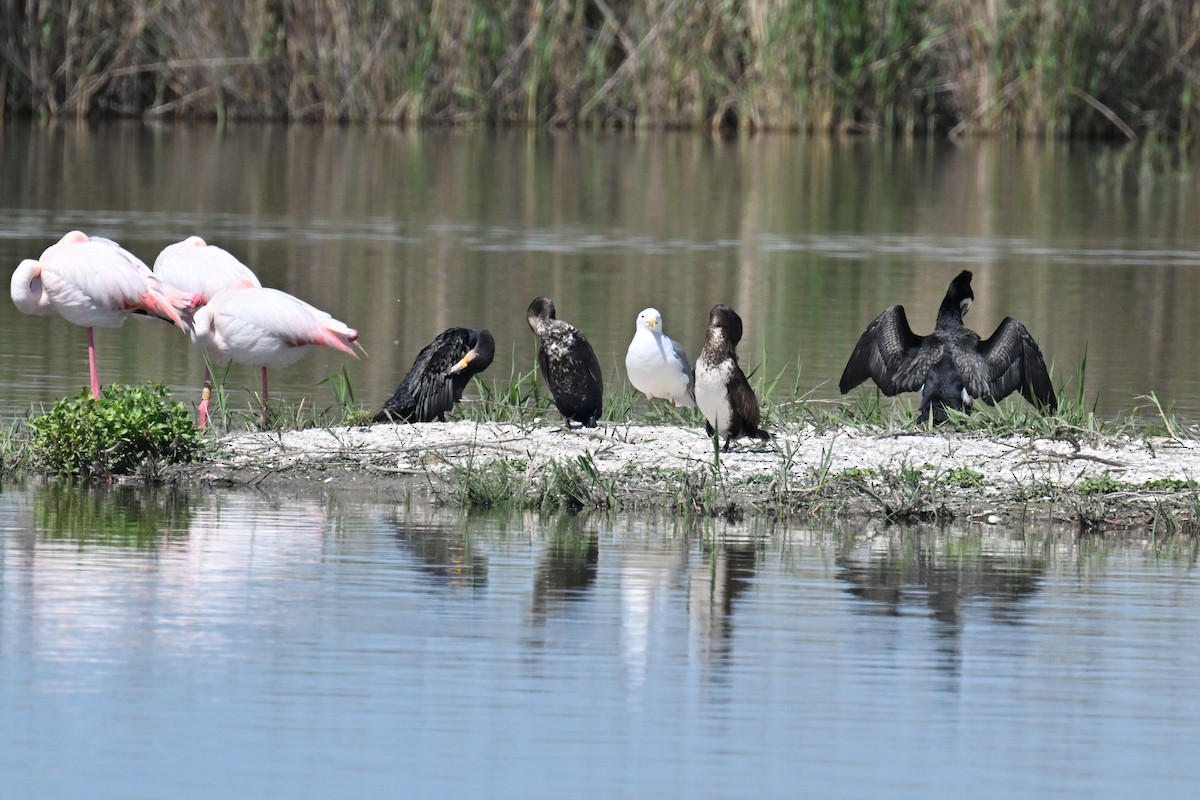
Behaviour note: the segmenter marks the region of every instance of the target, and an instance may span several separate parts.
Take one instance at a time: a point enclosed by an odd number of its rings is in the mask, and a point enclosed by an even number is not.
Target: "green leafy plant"
[[[340,415],[340,424],[351,426],[369,424],[373,416],[373,412],[358,405],[355,400],[353,388],[346,365],[344,363],[339,372],[328,376],[321,384],[328,384],[333,391],[335,403],[333,407],[327,408],[324,416],[332,419],[335,408]]]
[[[135,474],[152,480],[158,478],[163,465],[194,461],[203,450],[203,441],[185,406],[172,398],[167,388],[159,384],[132,386],[115,384],[105,387],[99,398],[93,398],[86,390],[76,397],[59,400],[50,412],[33,418],[29,424],[33,437],[33,453],[38,462],[51,472],[72,476],[91,477]]]

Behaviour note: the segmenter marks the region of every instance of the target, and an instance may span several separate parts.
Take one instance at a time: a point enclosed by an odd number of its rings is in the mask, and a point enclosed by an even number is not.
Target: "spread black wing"
[[[1048,408],[1052,414],[1057,408],[1057,401],[1046,363],[1038,345],[1023,324],[1010,317],[1005,317],[991,337],[979,343],[974,359],[960,366],[968,392],[989,403],[997,402],[1018,389],[1027,401],[1040,408]]]
[[[863,333],[850,356],[839,383],[839,388],[843,395],[869,378],[873,379],[885,395],[892,396],[900,393],[920,390],[929,372],[942,359],[943,345],[936,336],[920,336],[913,333],[908,324],[902,305],[892,305],[871,322]]]
[[[443,420],[445,415],[461,397],[470,375],[447,376],[446,372],[456,365],[472,348],[472,332],[464,328],[451,328],[438,335],[434,341],[421,350],[409,371],[380,412],[373,418],[374,422],[404,421],[409,422],[428,422],[436,419]]]

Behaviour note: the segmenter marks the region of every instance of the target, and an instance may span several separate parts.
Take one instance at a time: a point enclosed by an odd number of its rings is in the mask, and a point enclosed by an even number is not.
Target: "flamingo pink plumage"
[[[183,291],[200,295],[205,303],[224,289],[239,286],[247,288],[261,287],[260,281],[251,269],[227,251],[217,246],[207,244],[200,236],[192,236],[182,241],[165,247],[156,259],[153,271],[162,281]]]
[[[225,365],[232,363],[260,367],[262,371],[262,400],[265,414],[268,399],[267,368],[292,365],[316,346],[324,346],[357,356],[351,344],[356,343],[358,332],[330,315],[287,293],[269,288],[231,288],[217,293],[193,315],[193,335],[195,343],[202,347],[214,363]]]
[[[217,246],[207,244],[200,236],[192,236],[182,241],[165,247],[156,259],[153,270],[164,282],[181,290],[198,294],[205,304],[222,291],[229,288],[261,288],[260,281],[251,269],[227,251]],[[198,426],[203,429],[207,423],[211,389],[211,374],[206,363],[201,402],[198,407]]]
[[[45,250],[39,260],[25,259],[16,269],[10,282],[10,293],[15,306],[24,313],[34,315],[59,315],[68,321],[86,328],[89,354],[90,386],[93,396],[100,396],[93,333],[93,327],[120,327],[131,312],[140,311],[166,319],[187,331],[189,325],[178,312],[198,304],[200,298],[165,284],[138,258],[112,241],[72,230],[58,242]]]

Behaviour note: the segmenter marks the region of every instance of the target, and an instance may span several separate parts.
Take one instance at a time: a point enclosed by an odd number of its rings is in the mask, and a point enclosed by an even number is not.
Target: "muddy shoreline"
[[[602,508],[626,511],[656,510],[718,515],[839,516],[862,515],[896,521],[962,518],[995,523],[1025,518],[1071,522],[1083,528],[1148,525],[1191,531],[1200,508],[1194,481],[1200,474],[1200,448],[1195,440],[1166,438],[1085,440],[1074,436],[989,438],[971,433],[873,432],[844,428],[819,431],[799,425],[777,431],[771,443],[740,442],[715,465],[712,442],[701,429],[672,426],[612,425],[592,430],[567,430],[549,423],[528,426],[464,421],[418,425],[389,425],[231,434],[218,438],[206,461],[172,471],[172,481],[300,489],[315,486],[457,505],[473,505],[463,485],[500,475],[512,493],[511,504],[531,506],[562,486],[572,497],[567,510]]]

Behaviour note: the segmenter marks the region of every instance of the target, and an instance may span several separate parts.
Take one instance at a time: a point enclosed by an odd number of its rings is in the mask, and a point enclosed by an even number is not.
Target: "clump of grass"
[[[603,418],[616,421],[636,419],[638,424],[658,425],[694,426],[703,424],[703,419],[697,409],[676,406],[668,400],[649,400],[624,379],[608,387],[606,391],[606,406]]]
[[[1129,489],[1127,485],[1113,478],[1108,474],[1097,476],[1091,476],[1083,478],[1075,485],[1075,489],[1080,493],[1086,496],[1099,495],[1107,495],[1125,491]]]
[[[266,408],[262,406],[260,396],[256,393],[244,409],[234,409],[230,404],[229,395],[225,385],[228,368],[221,374],[214,372],[214,380],[211,390],[209,414],[210,427],[220,430],[301,430],[313,428],[327,428],[340,425],[349,426],[369,424],[374,412],[361,406],[356,402],[352,383],[346,366],[342,365],[340,371],[328,375],[316,385],[328,386],[333,396],[333,402],[320,409],[305,396],[296,401],[282,400],[275,396]]]
[[[456,405],[454,413],[471,420],[526,425],[538,416],[545,414],[550,408],[550,397],[544,393],[538,380],[536,367],[523,372],[518,369],[514,358],[510,365],[510,373],[507,380],[484,382],[479,375],[472,380],[479,394],[478,401],[464,401]]]
[[[554,462],[550,465],[548,474],[541,477],[537,491],[529,502],[533,509],[545,511],[565,511],[569,513],[578,513],[584,510],[598,510],[611,508],[616,505],[614,479],[601,474],[590,454],[582,454],[571,460]]]
[[[346,365],[342,364],[340,371],[326,377],[319,385],[329,385],[333,392],[334,398],[334,404],[326,408],[324,414],[326,418],[338,418],[338,422],[342,425],[350,426],[366,424],[370,422],[374,413],[355,402],[353,387]]]
[[[954,516],[941,499],[945,488],[960,480],[975,480],[975,475],[964,475],[962,471],[957,470],[952,474],[902,461],[895,468],[865,471],[856,476],[852,485],[874,502],[884,519],[889,522],[923,522],[938,519],[947,519]],[[978,480],[982,483],[982,475],[978,475]]]
[[[469,510],[518,509],[571,513],[612,508],[617,504],[614,478],[605,476],[599,470],[590,454],[580,455],[573,459],[553,462],[544,470],[535,474],[526,460],[505,458],[479,459],[473,452],[464,465],[454,467],[435,487],[435,494]]]
[[[29,466],[31,459],[31,441],[25,423],[14,421],[6,428],[0,430],[0,477],[12,477],[24,473]]]
[[[50,412],[31,419],[29,425],[33,435],[32,449],[37,462],[53,473],[86,478],[116,475],[136,475],[152,480],[158,479],[163,466],[194,461],[201,453],[205,444],[186,407],[171,397],[168,389],[160,384],[133,386],[113,384],[104,388],[97,399],[86,390],[76,397],[58,401]]]
[[[516,459],[479,460],[473,454],[464,465],[453,467],[440,485],[434,487],[436,495],[444,501],[449,500],[464,510],[486,510],[522,507],[525,502],[529,463]]]

